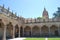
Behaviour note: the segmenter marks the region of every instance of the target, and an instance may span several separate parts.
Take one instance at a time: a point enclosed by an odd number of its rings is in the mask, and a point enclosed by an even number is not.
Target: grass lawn
[[[27,40],[44,40],[44,38],[26,38],[28,39],[24,39]]]
[[[60,40],[60,38],[48,38],[48,40]]]
[[[47,40],[44,38],[27,38],[24,40]],[[60,40],[60,38],[48,38],[48,40]]]

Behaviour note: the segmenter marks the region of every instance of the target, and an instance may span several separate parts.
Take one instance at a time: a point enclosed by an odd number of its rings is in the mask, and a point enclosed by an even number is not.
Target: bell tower
[[[48,11],[46,11],[45,7],[42,15],[43,17],[43,19],[49,19]]]

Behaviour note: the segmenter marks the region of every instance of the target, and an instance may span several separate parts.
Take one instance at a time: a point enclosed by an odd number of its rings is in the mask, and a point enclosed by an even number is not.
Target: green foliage
[[[58,11],[57,11],[53,14],[56,19],[56,17],[59,18],[60,16],[60,7],[58,7]]]
[[[41,19],[41,17],[37,17],[37,19]]]

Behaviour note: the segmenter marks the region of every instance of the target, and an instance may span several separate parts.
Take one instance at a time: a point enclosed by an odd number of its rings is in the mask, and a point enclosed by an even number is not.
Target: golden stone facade
[[[15,16],[17,15],[15,14],[14,13],[9,11],[9,7],[8,9],[3,8],[5,7],[3,6],[4,7],[0,6],[0,37],[5,40],[6,38],[10,38],[21,37],[56,37],[54,36],[60,37],[60,19],[59,21],[55,18],[56,19],[50,18],[49,17],[48,13],[44,7],[43,15],[43,18],[38,19],[36,18],[32,19],[34,18],[27,18]]]

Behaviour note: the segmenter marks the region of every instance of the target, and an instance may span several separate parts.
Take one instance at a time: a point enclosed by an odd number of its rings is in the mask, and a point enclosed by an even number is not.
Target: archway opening
[[[30,37],[31,35],[31,28],[28,26],[27,25],[24,29],[24,36],[26,37]]]
[[[0,19],[0,40],[4,39],[3,38],[4,30],[4,22],[3,24],[2,19]]]
[[[16,38],[19,37],[19,28],[17,24],[15,27],[15,36]]]
[[[23,37],[23,27],[21,25],[20,30],[20,37]]]
[[[51,35],[54,36],[58,36],[58,27],[54,25],[53,24],[50,28],[51,31]]]
[[[6,34],[6,38],[9,39],[13,38],[13,26],[11,22],[10,21],[8,25],[7,23]]]
[[[42,26],[41,30],[42,36],[46,36],[45,37],[49,35],[49,31],[47,26],[45,25],[43,26]]]
[[[40,28],[38,26],[34,26],[32,29],[32,36],[35,37],[39,37],[40,35]]]

